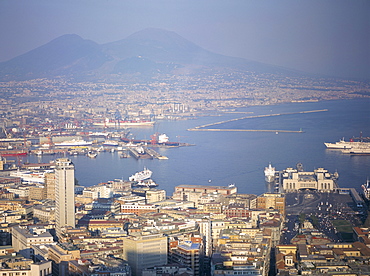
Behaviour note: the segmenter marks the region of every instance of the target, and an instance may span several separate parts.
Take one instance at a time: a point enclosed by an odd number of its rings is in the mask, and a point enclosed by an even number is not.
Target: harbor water
[[[152,127],[132,128],[131,132],[136,139],[149,139],[153,133],[166,133],[172,141],[194,144],[194,146],[171,148],[154,148],[162,155],[167,156],[169,160],[121,158],[119,152],[102,152],[94,159],[79,155],[69,157],[75,165],[75,175],[80,185],[89,186],[115,179],[127,179],[134,173],[142,170],[146,167],[153,171],[152,179],[158,184],[158,188],[165,189],[171,196],[175,186],[183,184],[225,186],[233,183],[240,193],[260,194],[267,191],[264,175],[264,168],[270,163],[278,170],[294,167],[301,162],[305,171],[311,171],[322,166],[333,174],[336,170],[339,174],[338,183],[340,187],[356,188],[360,192],[360,187],[370,176],[370,155],[352,155],[344,154],[339,150],[327,150],[323,142],[335,142],[344,137],[348,141],[351,137],[370,136],[370,99],[356,99],[319,102],[290,103],[272,106],[257,106],[237,109],[229,113],[221,113],[189,120],[169,121],[159,121]],[[58,157],[54,156],[25,156],[23,162],[45,162]],[[219,129],[216,131],[188,131],[198,126],[216,123],[222,121],[228,122],[207,127]],[[273,130],[268,132],[262,131],[221,131],[228,130]],[[231,120],[250,116],[257,115],[251,118]],[[256,116],[272,114],[275,116]],[[301,112],[314,110],[318,112]]]

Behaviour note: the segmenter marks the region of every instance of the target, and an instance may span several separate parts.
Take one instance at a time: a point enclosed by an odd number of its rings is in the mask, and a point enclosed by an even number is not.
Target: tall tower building
[[[59,238],[63,228],[68,226],[75,227],[75,210],[74,187],[74,166],[70,159],[65,158],[61,158],[56,160],[55,175],[55,193],[56,209],[55,213],[56,225],[56,233]]]

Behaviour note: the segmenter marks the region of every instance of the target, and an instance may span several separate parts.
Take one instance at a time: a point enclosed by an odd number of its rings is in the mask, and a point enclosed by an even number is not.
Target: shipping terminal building
[[[300,190],[306,190],[306,189],[319,191],[320,192],[331,192],[335,191],[338,187],[336,181],[338,177],[338,173],[330,174],[326,169],[322,168],[317,169],[312,172],[308,172],[297,169],[289,168],[279,172],[278,179],[278,183],[280,192],[287,193],[292,192],[296,192]]]

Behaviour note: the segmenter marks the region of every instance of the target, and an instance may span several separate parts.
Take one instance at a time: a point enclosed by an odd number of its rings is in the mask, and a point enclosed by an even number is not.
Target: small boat
[[[89,151],[87,154],[88,157],[91,158],[96,158],[97,157],[97,153],[94,151]]]

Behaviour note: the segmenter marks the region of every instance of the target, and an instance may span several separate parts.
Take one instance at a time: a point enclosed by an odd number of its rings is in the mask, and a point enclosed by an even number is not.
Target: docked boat
[[[127,151],[123,151],[120,156],[120,158],[129,158],[130,156],[128,152]]]
[[[271,163],[270,162],[268,167],[265,167],[264,174],[265,172],[265,178],[266,182],[273,182],[275,178],[275,167],[272,167]]]
[[[363,190],[364,194],[366,198],[366,199],[370,200],[370,182],[368,178],[367,181],[367,182],[361,186]]]
[[[370,147],[353,147],[348,149],[344,149],[343,148],[342,153],[346,154],[359,155],[370,155]]]
[[[144,167],[144,170],[136,173],[133,175],[129,177],[129,181],[137,182],[141,182],[145,180],[150,179],[152,175],[152,171]]]
[[[152,180],[153,179],[149,179],[147,180],[141,181],[135,184],[134,186],[137,187],[144,187],[151,188],[156,187],[159,185]]]
[[[171,141],[169,141],[169,137],[165,134],[160,134],[160,136],[158,133],[151,135],[151,140],[145,139],[131,139],[127,137],[122,137],[120,138],[122,142],[136,144],[146,144],[163,146],[172,147],[184,146],[188,146],[189,144]]]
[[[61,142],[59,143],[54,143],[55,146],[64,147],[83,146],[87,146],[92,145],[92,142],[90,142],[83,140],[77,140],[73,139],[73,140]]]
[[[97,156],[97,152],[93,151],[89,151],[87,154],[88,157],[91,158],[96,158]]]
[[[117,146],[119,145],[118,141],[110,140],[106,140],[105,142],[104,140],[103,146]]]

